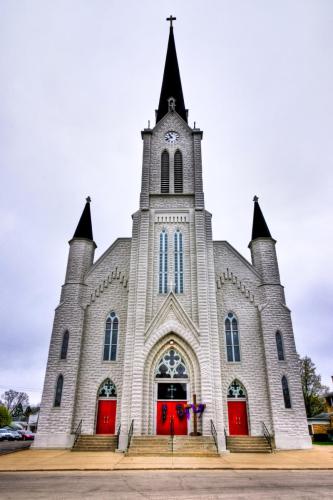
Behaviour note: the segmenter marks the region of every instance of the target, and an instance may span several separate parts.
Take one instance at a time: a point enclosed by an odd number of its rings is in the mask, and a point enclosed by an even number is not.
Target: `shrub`
[[[10,414],[8,410],[5,406],[0,406],[0,427],[8,426],[11,423],[12,419]]]

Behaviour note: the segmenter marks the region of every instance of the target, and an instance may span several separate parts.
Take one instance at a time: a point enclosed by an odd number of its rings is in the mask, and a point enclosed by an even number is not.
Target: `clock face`
[[[173,131],[168,131],[165,135],[165,141],[170,144],[175,144],[179,138],[179,134],[177,132]]]

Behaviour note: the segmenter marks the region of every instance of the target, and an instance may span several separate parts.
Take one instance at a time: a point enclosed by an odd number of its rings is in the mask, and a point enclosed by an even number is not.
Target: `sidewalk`
[[[300,451],[284,451],[271,454],[226,454],[220,457],[207,458],[189,457],[127,457],[120,453],[104,452],[72,452],[68,450],[36,450],[32,449],[21,451],[7,455],[0,456],[0,472],[21,471],[66,471],[129,470],[190,469],[230,469],[239,470],[243,469],[264,470],[308,470],[333,469],[333,446],[314,446],[312,450]]]

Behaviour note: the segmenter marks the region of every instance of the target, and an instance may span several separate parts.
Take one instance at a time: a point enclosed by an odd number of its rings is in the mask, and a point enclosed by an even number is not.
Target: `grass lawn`
[[[333,443],[332,441],[330,441],[321,442],[317,441],[319,442],[314,441],[313,444],[314,445],[331,445],[332,447]]]

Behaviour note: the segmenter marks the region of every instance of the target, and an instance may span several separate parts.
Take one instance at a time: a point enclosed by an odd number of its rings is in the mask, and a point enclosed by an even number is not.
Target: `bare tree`
[[[26,406],[29,404],[29,398],[27,393],[23,392],[19,392],[11,389],[7,391],[1,396],[3,405],[7,408],[11,415],[13,415],[14,414],[17,407],[21,407]]]

